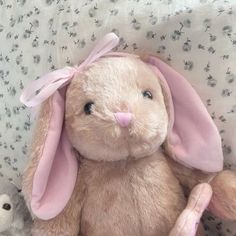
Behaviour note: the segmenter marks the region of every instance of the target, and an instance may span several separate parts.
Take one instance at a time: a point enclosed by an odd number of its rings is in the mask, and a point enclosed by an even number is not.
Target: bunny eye
[[[152,93],[148,90],[146,90],[142,92],[144,98],[147,98],[152,100],[153,98]]]
[[[92,109],[94,105],[94,102],[89,102],[85,104],[84,107],[84,111],[86,115],[90,115],[92,113]]]

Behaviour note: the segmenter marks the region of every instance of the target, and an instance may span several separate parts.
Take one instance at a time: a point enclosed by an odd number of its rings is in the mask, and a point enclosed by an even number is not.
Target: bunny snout
[[[124,128],[129,126],[132,120],[133,115],[131,114],[133,113],[125,112],[116,112],[118,113],[114,113],[115,118],[118,124],[122,127],[124,127]]]

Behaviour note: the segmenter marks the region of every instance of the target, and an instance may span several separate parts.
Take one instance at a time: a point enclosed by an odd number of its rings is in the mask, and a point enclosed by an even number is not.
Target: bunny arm
[[[187,205],[183,212],[181,213],[176,222],[176,223],[170,233],[169,236],[187,236],[204,235],[199,231],[201,230],[200,219],[204,211],[208,205],[211,199],[212,195],[212,189],[210,185],[206,183],[202,183],[195,186],[192,190],[189,196]]]
[[[168,158],[168,162],[172,170],[177,178],[180,182],[183,187],[186,188],[187,195],[197,184],[202,183],[209,183],[212,189],[213,193],[208,209],[214,214],[219,217],[223,219],[232,220],[236,220],[236,175],[233,171],[227,170],[222,171],[217,173],[209,173],[203,172],[199,170],[193,169],[188,168],[178,163],[170,158]]]

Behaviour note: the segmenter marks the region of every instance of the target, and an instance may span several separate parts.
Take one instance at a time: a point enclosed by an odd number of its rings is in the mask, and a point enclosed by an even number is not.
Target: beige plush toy
[[[196,93],[184,78],[159,59],[151,56],[142,59],[137,56],[123,53],[109,52],[118,44],[118,38],[113,34],[108,34],[98,44],[86,60],[79,66],[66,68],[52,72],[31,84],[24,92],[21,99],[27,106],[34,106],[43,102],[38,119],[38,125],[34,134],[30,161],[24,173],[23,190],[28,205],[35,216],[33,231],[33,235],[46,236],[58,235],[69,236],[140,236],[195,235],[202,212],[207,208],[220,217],[232,220],[236,220],[236,175],[230,171],[221,171],[223,162],[220,137],[214,124]],[[185,194],[189,196],[188,205]],[[202,235],[199,229],[197,234]]]

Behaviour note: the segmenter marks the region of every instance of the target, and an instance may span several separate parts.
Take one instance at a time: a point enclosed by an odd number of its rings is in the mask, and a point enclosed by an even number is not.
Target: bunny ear
[[[165,63],[156,57],[150,56],[146,61],[151,67],[160,79],[164,89],[164,93],[167,95],[169,114],[170,118],[169,127],[167,138],[167,145],[170,155],[179,162],[187,166],[209,172],[216,172],[222,170],[223,166],[223,156],[221,144],[221,139],[217,129],[214,123],[200,98],[192,87],[183,76],[178,73]]]
[[[63,125],[65,104],[64,99],[65,93],[65,89],[56,92],[46,102],[50,102],[50,111],[47,115],[50,117],[46,132],[46,140],[43,140],[43,144],[39,144],[41,149],[38,166],[34,174],[31,201],[31,208],[34,214],[39,218],[45,220],[51,219],[60,213],[64,208],[69,200],[74,188],[77,176],[78,162],[69,142]],[[38,132],[45,132],[41,130],[38,130]]]

